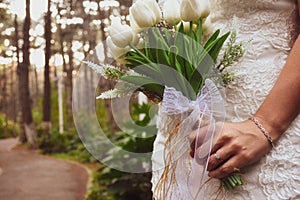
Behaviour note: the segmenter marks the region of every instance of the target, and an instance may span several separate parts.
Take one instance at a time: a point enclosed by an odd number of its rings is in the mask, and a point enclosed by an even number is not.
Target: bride
[[[208,165],[208,176],[214,178],[206,183],[206,199],[269,199],[300,199],[300,118],[299,114],[300,110],[300,37],[297,31],[298,13],[297,0],[211,0],[211,19],[214,25],[224,31],[230,30],[233,25],[231,20],[235,17],[239,30],[238,37],[242,39],[252,38],[251,47],[241,62],[231,69],[235,72],[236,80],[226,88],[226,122],[212,149]],[[174,196],[161,199],[157,196],[156,188],[164,167],[163,156],[153,154],[152,161],[154,171],[152,179],[154,195],[154,199],[159,200],[172,199],[180,200],[185,196],[176,191],[169,191]],[[223,191],[217,195],[220,183],[217,179],[225,177],[236,171],[240,171],[245,184],[230,191]],[[161,119],[158,123],[159,131],[154,146],[154,152],[164,147],[167,131],[165,132],[166,120]],[[196,153],[192,151],[192,156]]]

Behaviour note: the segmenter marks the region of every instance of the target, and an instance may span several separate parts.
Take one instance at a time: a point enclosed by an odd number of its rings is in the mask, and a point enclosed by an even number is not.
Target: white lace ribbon
[[[172,163],[165,163],[165,165],[174,171],[175,169],[175,179],[166,183],[171,185],[172,191],[176,191],[177,195],[180,195],[181,199],[203,200],[205,192],[205,182],[207,179],[207,166],[214,136],[216,135],[216,119],[220,119],[220,117],[224,115],[224,106],[222,96],[213,81],[207,79],[201,91],[197,96],[196,100],[192,101],[173,88],[165,87],[161,111],[163,114],[172,115],[181,115],[181,123],[178,130],[178,133],[172,136],[165,150],[165,154],[169,154]],[[192,131],[193,126],[197,123],[197,131],[195,145],[195,154],[194,158],[189,157],[190,146],[190,142],[188,138]],[[176,160],[176,167],[170,167]],[[173,199],[171,195],[164,199]]]

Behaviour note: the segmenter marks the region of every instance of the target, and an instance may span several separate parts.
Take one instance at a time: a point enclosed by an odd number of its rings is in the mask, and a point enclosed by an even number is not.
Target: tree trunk
[[[58,103],[59,113],[58,111],[59,115],[59,132],[61,135],[64,131],[64,123],[63,116],[64,118],[63,113],[63,90],[62,77],[62,73],[64,72],[62,72],[58,74],[58,80],[57,78],[58,88]]]
[[[2,75],[3,84],[2,91],[3,99],[1,100],[3,100],[2,104],[3,102],[4,114],[5,120],[4,131],[4,135],[8,136],[8,105],[7,101],[8,97],[7,86],[7,70],[5,69],[7,69],[4,65],[3,72],[3,77]]]
[[[30,58],[29,60],[30,54],[30,44],[29,37],[30,37],[29,33],[31,20],[30,19],[30,0],[26,0],[26,15],[23,27],[23,45],[22,49],[23,53],[23,60],[22,64],[18,66],[19,83],[20,99],[22,115],[22,122],[23,128],[25,132],[26,138],[29,143],[31,148],[37,148],[37,136],[34,123],[33,122],[31,110],[31,104],[29,86],[29,76]]]
[[[51,125],[51,93],[50,72],[50,68],[49,63],[51,56],[51,9],[50,11],[51,4],[51,0],[48,0],[48,6],[47,13],[45,17],[45,39],[46,43],[45,50],[45,59],[44,80],[44,87],[43,108],[43,122],[44,136],[47,138],[45,139],[49,138]]]
[[[94,38],[94,34],[91,34],[90,25],[91,18],[89,14],[85,12],[85,8],[82,3],[81,6],[81,12],[84,20],[83,25],[83,32],[84,34],[82,36],[83,46],[83,50],[85,58],[91,61],[90,58],[89,54],[91,46],[90,45],[90,40],[94,40],[91,38]],[[78,103],[82,105],[85,105],[87,110],[89,110],[89,111],[93,109],[93,99],[93,94],[91,90],[92,88],[92,83],[89,74],[90,71],[92,70],[88,68],[88,67],[84,65],[84,88],[86,88],[82,91],[85,93],[81,99],[77,99],[80,101]],[[88,50],[87,48],[86,50],[84,47],[87,43],[89,46]]]
[[[11,110],[10,110],[12,121],[13,119],[13,136],[16,137],[17,135],[16,129],[17,119],[17,110],[18,112],[17,105],[16,90],[17,90],[15,86],[15,73],[14,66],[13,66],[10,72],[10,84],[11,96],[11,100],[9,101],[13,102],[11,104]]]
[[[21,66],[20,61],[20,55],[19,38],[19,25],[17,20],[18,16],[19,15],[15,15],[14,19],[14,23],[15,31],[14,40],[15,44],[14,45],[16,48],[17,67],[17,88],[21,88],[20,78],[21,74],[20,70]],[[17,107],[15,115],[16,116],[15,121],[19,121],[17,118],[18,113],[21,112],[22,114],[22,110],[20,106],[20,102],[18,98],[16,98],[16,107]],[[26,141],[25,129],[24,128],[21,128],[20,136],[20,141],[23,143],[27,142]],[[19,96],[21,100],[21,95],[19,89],[16,89],[16,96]],[[21,126],[22,127],[22,122],[20,122]],[[21,121],[23,121],[22,118]]]
[[[116,131],[120,130],[114,119],[112,112],[111,104],[111,100],[104,100],[104,104],[106,109],[107,116],[109,120],[110,124],[110,128],[112,132],[116,132]],[[106,42],[106,38],[105,28],[106,28],[104,23],[101,23],[100,27],[101,29],[101,35],[103,43],[103,48],[104,54],[105,60],[104,58],[104,63],[108,63],[107,47]],[[107,80],[103,78],[100,79],[100,84],[101,92],[109,90],[113,88],[114,84],[112,81]],[[100,6],[99,4],[98,6],[98,15],[100,20],[101,18],[102,22],[104,19],[109,17],[107,13],[110,13],[110,10],[106,11],[101,11]]]
[[[72,44],[72,40],[68,41],[68,50],[69,62],[69,66],[67,70],[66,83],[66,100],[67,116],[68,122],[72,122],[72,97],[73,79],[73,57]]]
[[[32,105],[34,106],[38,106],[38,97],[40,96],[39,94],[39,90],[38,75],[37,67],[35,66],[32,70],[31,68],[31,73],[33,70],[34,80],[32,77],[31,81],[32,79],[32,85],[30,86],[33,86],[28,88],[32,89],[29,91],[33,91],[33,87],[34,88],[34,92],[31,92],[32,96],[31,94]],[[32,76],[32,73],[31,74]]]

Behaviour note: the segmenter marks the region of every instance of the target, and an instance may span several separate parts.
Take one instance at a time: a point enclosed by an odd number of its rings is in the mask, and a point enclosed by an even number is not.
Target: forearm
[[[282,134],[288,127],[292,121],[296,118],[300,111],[300,35],[294,45],[285,65],[277,81],[267,97],[255,115],[269,132],[272,138],[276,141],[279,139]]]

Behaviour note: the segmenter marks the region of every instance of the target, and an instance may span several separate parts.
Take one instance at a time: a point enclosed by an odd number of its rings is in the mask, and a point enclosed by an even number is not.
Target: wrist
[[[274,144],[273,139],[270,135],[268,131],[264,128],[260,121],[255,117],[254,116],[250,118],[250,120],[253,121],[251,122],[255,124],[261,133],[261,134],[265,135],[264,136],[272,147],[274,148],[275,147]]]
[[[278,123],[274,120],[272,120],[272,119],[259,114],[256,114],[252,117],[255,117],[266,131],[267,131],[268,135],[272,138],[274,144],[275,143],[280,139],[280,138],[282,134],[286,129],[285,126],[279,123]]]

